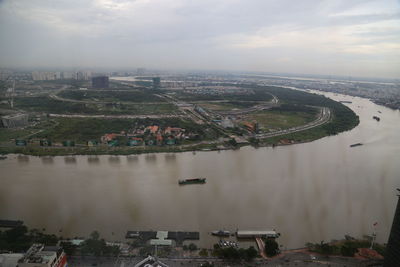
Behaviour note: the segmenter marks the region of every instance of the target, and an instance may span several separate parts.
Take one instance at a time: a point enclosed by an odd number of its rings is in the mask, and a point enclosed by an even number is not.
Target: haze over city
[[[141,67],[171,70],[215,70],[277,72],[395,78],[400,77],[400,14],[399,1],[392,0],[378,1],[274,1],[270,0],[230,1],[139,0],[133,1],[115,0],[69,1],[31,0],[1,0],[0,5],[0,32],[1,38],[0,61],[1,67],[40,67],[44,68],[59,67]]]

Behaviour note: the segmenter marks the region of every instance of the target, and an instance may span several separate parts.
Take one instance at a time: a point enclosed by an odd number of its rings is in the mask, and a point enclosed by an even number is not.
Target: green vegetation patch
[[[235,109],[242,109],[249,108],[255,105],[259,104],[259,102],[249,101],[230,101],[226,102],[207,102],[195,103],[197,104],[204,108],[216,111],[227,111]]]
[[[245,121],[257,121],[259,125],[260,131],[265,132],[269,130],[269,129],[274,130],[285,129],[289,128],[303,125],[308,123],[316,119],[315,114],[311,113],[302,112],[286,111],[270,111],[267,110],[263,111],[259,111],[245,115]]]
[[[36,138],[45,138],[54,141],[72,140],[83,143],[89,140],[98,139],[106,133],[114,132],[118,133],[132,128],[133,124],[133,120],[125,119],[110,119],[78,118],[57,118],[58,125],[55,127],[48,130],[42,132],[34,136]]]
[[[93,100],[102,101],[112,101],[135,102],[166,102],[163,99],[155,95],[155,93],[160,93],[160,91],[156,91],[147,89],[143,90],[139,90],[131,89],[132,90],[118,91],[113,91],[107,90],[109,91],[96,90],[98,91],[90,90],[84,90],[86,91],[78,90],[65,90],[58,94],[64,98],[76,100],[88,100],[95,101]]]
[[[48,130],[42,132],[34,136],[36,138],[45,138],[57,142],[65,140],[73,140],[79,143],[85,143],[90,140],[99,140],[101,136],[107,133],[119,133],[122,131],[128,132],[137,126],[143,125],[144,126],[157,125],[163,128],[168,127],[166,126],[183,128],[190,132],[197,133],[197,140],[211,140],[219,137],[219,132],[210,128],[206,128],[191,121],[176,118],[156,119],[108,119],[86,118],[57,118],[58,125]]]
[[[286,104],[302,106],[305,108],[308,106],[321,107],[326,107],[330,108],[332,117],[331,121],[328,123],[323,125],[321,129],[325,132],[323,136],[330,135],[334,135],[344,131],[350,130],[359,124],[359,117],[349,108],[341,103],[337,102],[322,95],[314,94],[296,90],[286,88],[278,87],[261,87],[265,90],[278,97],[281,103]],[[314,131],[314,127],[311,131]]]
[[[179,111],[173,104],[165,103],[161,103],[156,105],[140,104],[141,103],[133,104],[95,104],[75,103],[64,101],[56,100],[49,97],[18,97],[15,102],[17,108],[25,110],[58,114],[96,114],[115,115],[128,114],[132,115],[161,114],[169,114]]]
[[[0,128],[0,142],[7,142],[13,139],[24,138],[26,138],[30,136],[43,129],[50,128],[54,126],[54,122],[47,120],[33,126],[30,126],[23,129],[17,128],[18,129],[6,128]]]
[[[371,244],[371,240],[366,240],[352,239],[350,240],[344,240],[328,243],[323,242],[319,243],[307,243],[306,245],[309,249],[311,251],[327,255],[338,255],[350,257],[353,257],[357,252],[359,248],[370,248]],[[387,246],[376,243],[374,243],[372,248],[377,251],[380,255],[384,256],[386,248]]]
[[[10,139],[14,139],[23,137],[30,134],[31,132],[30,130],[26,129],[14,129],[0,128],[0,142],[10,141]]]
[[[177,97],[180,99],[187,101],[198,101],[217,100],[221,100],[244,101],[271,101],[273,97],[269,92],[263,89],[259,88],[250,88],[248,93],[235,94],[231,93],[221,94],[199,94],[183,92],[178,92]],[[240,87],[243,88],[245,87]]]

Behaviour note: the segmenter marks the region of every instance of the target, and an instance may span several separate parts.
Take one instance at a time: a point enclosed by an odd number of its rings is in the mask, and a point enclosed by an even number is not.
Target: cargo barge
[[[206,178],[191,178],[193,179],[188,179],[180,180],[178,181],[179,185],[194,184],[204,184],[206,182]]]
[[[360,143],[357,143],[350,145],[350,147],[362,146],[364,144]]]

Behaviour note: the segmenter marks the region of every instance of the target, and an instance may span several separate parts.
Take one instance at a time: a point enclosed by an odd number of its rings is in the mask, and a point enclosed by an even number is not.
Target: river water
[[[47,232],[58,233],[64,236],[88,236],[92,230],[97,230],[108,240],[122,240],[127,230],[177,230],[200,231],[200,246],[210,246],[217,241],[207,233],[213,230],[262,230],[275,229],[283,235],[277,240],[285,248],[301,247],[307,242],[317,242],[341,238],[346,234],[358,237],[372,232],[374,223],[378,222],[376,239],[380,242],[387,242],[396,202],[395,188],[400,186],[400,113],[374,104],[368,100],[354,97],[324,93],[335,100],[351,100],[353,104],[348,104],[360,117],[360,125],[350,131],[309,143],[270,148],[260,148],[244,147],[237,151],[205,152],[168,154],[164,153],[133,156],[100,156],[96,158],[84,156],[68,157],[32,157],[11,155],[5,160],[0,161],[0,219],[21,219],[30,227],[45,228]],[[206,185],[177,186],[178,178],[207,177]],[[363,146],[350,148],[349,144],[363,142]],[[372,120],[373,114],[382,118],[380,122]]]

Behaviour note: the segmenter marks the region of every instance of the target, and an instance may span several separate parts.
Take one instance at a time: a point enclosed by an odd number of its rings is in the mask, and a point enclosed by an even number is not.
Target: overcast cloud
[[[141,67],[167,69],[238,70],[251,71],[282,72],[400,78],[400,0],[304,0],[300,1],[286,0],[62,0],[0,0],[0,66],[5,67],[78,67],[82,68],[101,67]]]

